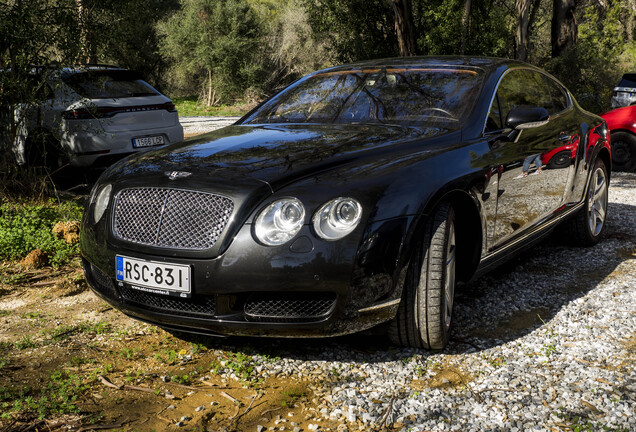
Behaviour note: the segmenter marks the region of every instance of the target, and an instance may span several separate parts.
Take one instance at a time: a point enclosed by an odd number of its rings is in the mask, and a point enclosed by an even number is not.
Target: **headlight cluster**
[[[94,210],[93,215],[95,223],[99,222],[105,211],[108,205],[112,188],[112,185],[109,184],[104,186],[98,191],[96,190],[94,197]]]
[[[281,245],[292,239],[300,230],[304,224],[305,212],[303,204],[297,198],[286,198],[275,201],[263,209],[256,218],[255,225],[255,234],[259,241],[270,246]],[[352,232],[360,222],[362,211],[360,203],[352,198],[338,197],[327,202],[316,211],[312,219],[314,230],[319,237],[326,240],[337,240]]]
[[[277,200],[265,208],[256,219],[255,230],[256,235],[260,241],[267,245],[273,246],[282,244],[288,241],[296,235],[300,230],[303,224],[305,213],[304,207],[300,201],[294,198]]]

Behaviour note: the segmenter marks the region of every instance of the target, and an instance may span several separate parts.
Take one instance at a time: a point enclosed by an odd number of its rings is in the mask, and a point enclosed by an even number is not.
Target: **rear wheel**
[[[611,134],[612,161],[613,169],[619,171],[632,171],[636,170],[636,135],[625,132],[615,132]]]
[[[402,298],[396,317],[389,327],[389,336],[392,342],[399,345],[431,349],[443,349],[448,342],[450,333],[455,287],[456,258],[455,217],[453,209],[449,203],[441,203],[426,224],[422,238],[416,246],[416,250],[409,265]]]
[[[602,160],[598,159],[595,163],[591,178],[585,198],[585,202],[583,208],[569,222],[569,237],[575,244],[583,246],[590,246],[596,244],[601,238],[606,225],[608,202],[608,194],[609,178],[607,174],[607,168]]]

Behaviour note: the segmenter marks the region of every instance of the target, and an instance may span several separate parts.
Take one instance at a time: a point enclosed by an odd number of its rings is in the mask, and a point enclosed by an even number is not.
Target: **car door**
[[[489,116],[487,129],[492,130],[500,127],[491,143],[492,158],[497,168],[498,178],[496,189],[497,200],[495,220],[488,235],[488,250],[492,251],[522,235],[548,219],[563,202],[571,161],[564,154],[572,155],[572,150],[564,148],[571,138],[567,117],[556,112],[553,91],[549,85],[544,74],[530,69],[521,68],[511,70],[503,76],[498,87]],[[510,111],[518,107],[544,108],[552,115],[547,122],[541,122],[525,128],[513,129],[507,126],[506,120]]]

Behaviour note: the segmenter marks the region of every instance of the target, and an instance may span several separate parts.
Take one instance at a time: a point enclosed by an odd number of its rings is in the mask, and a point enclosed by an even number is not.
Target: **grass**
[[[208,107],[198,103],[198,98],[195,96],[188,96],[190,97],[173,98],[173,100],[180,116],[241,116],[248,112],[252,107],[244,104],[230,105],[224,105]]]
[[[35,249],[41,249],[48,255],[50,263],[56,267],[63,265],[79,255],[78,244],[68,244],[63,240],[58,238],[52,231],[53,226],[59,221],[81,220],[83,209],[82,205],[74,201],[57,202],[53,200],[42,202],[16,201],[0,201],[0,260],[16,260],[24,258],[28,253]],[[17,282],[16,280],[8,280],[4,283]]]
[[[23,386],[0,387],[0,417],[7,419],[15,415],[33,414],[41,420],[55,414],[73,414],[81,412],[76,401],[90,387],[79,376],[63,371],[55,371],[51,376],[47,385],[40,394],[36,394],[31,388]]]

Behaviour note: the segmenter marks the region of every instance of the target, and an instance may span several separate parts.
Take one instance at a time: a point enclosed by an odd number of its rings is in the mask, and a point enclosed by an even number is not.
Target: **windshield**
[[[158,95],[159,93],[139,77],[139,75],[131,71],[121,70],[99,70],[68,74],[62,77],[63,81],[82,97],[92,99],[118,98],[148,96]]]
[[[302,80],[282,92],[266,103],[243,122],[252,124],[269,123],[375,123],[398,124],[462,123],[471,112],[482,82],[482,73],[472,70],[435,67],[427,68],[389,68],[338,71],[319,73]]]
[[[636,87],[636,74],[624,74],[622,78],[617,87],[621,87],[632,88]]]

